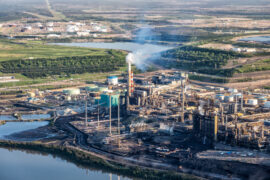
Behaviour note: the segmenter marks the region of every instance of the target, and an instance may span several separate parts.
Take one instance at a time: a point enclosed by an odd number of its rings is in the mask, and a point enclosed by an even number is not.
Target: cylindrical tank
[[[116,76],[109,76],[107,79],[108,84],[111,85],[117,85],[118,83],[118,77]]]
[[[229,91],[227,92],[234,93],[238,93],[238,90],[236,89],[231,88],[227,90]]]
[[[270,101],[266,101],[268,102],[265,102],[263,107],[266,108],[270,109]]]
[[[36,94],[33,92],[29,92],[28,91],[27,96],[32,98],[35,97]]]
[[[247,104],[253,106],[259,105],[258,104],[258,100],[256,99],[248,99]]]
[[[101,92],[107,92],[108,90],[108,88],[106,87],[99,87],[98,91]]]
[[[79,95],[80,93],[80,89],[66,89],[62,91],[64,92],[62,93],[69,95]]]
[[[226,102],[233,102],[234,100],[234,96],[225,96],[224,99]]]
[[[216,99],[223,101],[225,96],[222,94],[216,94],[215,98],[216,96]]]
[[[98,86],[95,85],[95,84],[91,84],[87,86],[86,85],[85,90],[90,92],[97,91],[98,91]]]
[[[64,98],[68,101],[71,101],[71,96],[66,96],[66,98]]]

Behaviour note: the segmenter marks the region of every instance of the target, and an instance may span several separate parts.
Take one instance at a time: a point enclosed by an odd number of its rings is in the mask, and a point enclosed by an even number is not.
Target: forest
[[[108,72],[117,70],[125,65],[125,53],[118,53],[112,52],[111,54],[99,56],[81,56],[65,57],[61,57],[54,59],[46,58],[30,59],[32,60],[26,59],[14,60],[4,61],[0,62],[0,71],[4,73],[19,73],[31,78],[45,77],[51,75],[59,75],[64,73],[68,75],[69,74],[80,74],[88,72],[89,73],[104,72]]]
[[[177,48],[164,52],[162,55],[163,58],[168,59],[174,66],[175,67],[182,69],[186,69],[191,71],[196,72],[215,75],[228,76],[232,76],[234,72],[234,69],[219,69],[221,68],[228,63],[228,60],[233,59],[250,56],[246,54],[237,53],[232,51],[226,51],[214,49],[203,48],[192,46],[183,46],[178,48]]]

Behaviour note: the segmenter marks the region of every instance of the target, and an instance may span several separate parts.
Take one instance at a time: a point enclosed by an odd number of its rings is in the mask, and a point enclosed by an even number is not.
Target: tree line
[[[46,58],[42,58],[27,60],[23,59],[17,60],[12,60],[0,62],[0,71],[4,73],[19,73],[31,78],[45,77],[49,75],[59,75],[64,73],[69,74],[80,74],[88,72],[92,73],[101,72],[108,72],[117,70],[125,65],[125,57],[124,53],[112,53],[112,54],[97,56],[83,56],[65,57],[61,57],[54,59]]]
[[[228,76],[232,76],[235,70],[231,69],[227,69],[229,70],[223,69],[219,69],[223,66],[227,64],[229,59],[234,59],[249,56],[247,55],[231,51],[218,50],[216,49],[203,48],[192,46],[183,46],[181,47],[166,51],[167,52],[162,53],[162,57],[167,58],[174,64],[174,67],[185,69],[192,71],[209,74],[221,75]]]

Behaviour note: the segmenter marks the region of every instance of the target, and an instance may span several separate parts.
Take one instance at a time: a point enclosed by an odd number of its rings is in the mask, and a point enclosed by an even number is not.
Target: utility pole
[[[236,105],[235,103],[235,113],[238,113],[238,98],[239,97],[235,96],[236,100],[235,101]]]
[[[98,129],[100,124],[99,121],[99,117],[100,119],[99,115],[100,117],[99,106],[99,98],[98,101]]]
[[[185,85],[183,80],[182,82],[182,101],[181,105],[182,103],[181,111],[182,109],[181,118],[181,122],[184,122],[184,108],[185,104],[184,106],[185,100],[185,91],[184,93],[185,89]]]
[[[221,124],[224,125],[224,109],[222,103],[220,103],[221,115]]]
[[[119,95],[118,102],[118,135],[120,135],[120,97]]]
[[[109,94],[109,119],[110,125],[109,130],[110,128],[110,135],[112,135],[111,126],[111,94]]]
[[[225,143],[227,141],[228,133],[227,126],[228,120],[228,116],[226,114],[225,119]]]
[[[120,96],[119,94],[118,103],[118,146],[120,149]]]
[[[87,96],[86,94],[85,101],[85,127],[87,124],[87,117],[88,119],[87,114]]]
[[[243,112],[243,101],[244,95],[243,94],[243,90],[242,88],[241,100],[241,104],[240,109],[241,107],[241,112]]]

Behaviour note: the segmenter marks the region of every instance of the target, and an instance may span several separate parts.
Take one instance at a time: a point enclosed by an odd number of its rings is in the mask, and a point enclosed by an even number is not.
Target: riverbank
[[[176,172],[160,170],[149,168],[141,168],[137,166],[124,166],[120,164],[102,159],[98,157],[89,154],[73,146],[69,145],[65,145],[63,146],[55,144],[47,144],[39,142],[20,142],[12,141],[0,140],[0,147],[16,149],[23,150],[30,150],[37,151],[43,153],[47,153],[59,156],[65,159],[74,163],[82,165],[88,167],[92,167],[97,168],[102,170],[127,176],[139,179],[153,179],[158,180],[165,179],[176,180],[183,179],[187,180],[192,179],[202,179],[192,175],[188,175]]]
[[[7,122],[3,121],[0,121],[0,126],[5,124]]]

